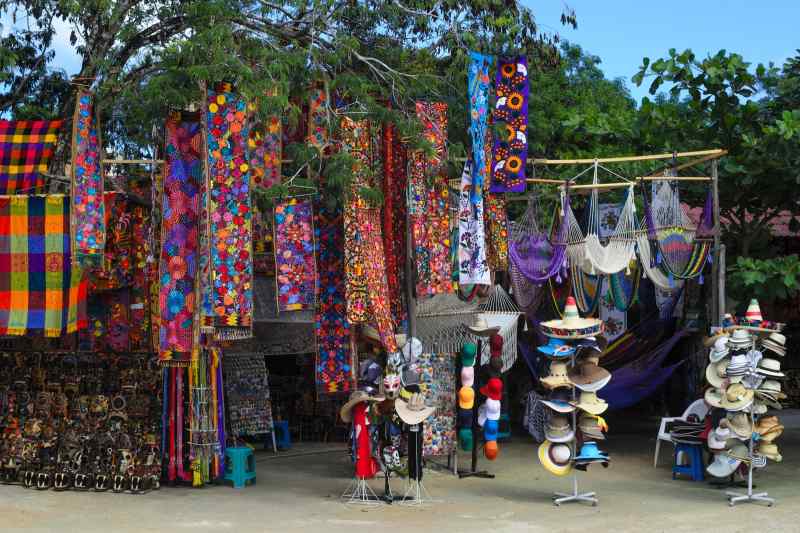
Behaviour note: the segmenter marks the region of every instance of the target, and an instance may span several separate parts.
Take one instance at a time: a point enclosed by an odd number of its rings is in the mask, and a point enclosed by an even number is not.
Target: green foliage
[[[768,302],[790,299],[800,291],[800,260],[796,254],[772,259],[758,259],[739,257],[735,265],[729,268],[729,290],[733,296],[745,301],[748,295],[757,295],[760,300]]]

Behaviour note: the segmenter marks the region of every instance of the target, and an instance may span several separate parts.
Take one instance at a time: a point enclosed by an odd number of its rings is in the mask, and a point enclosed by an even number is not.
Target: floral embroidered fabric
[[[293,199],[275,206],[274,218],[277,303],[279,312],[314,309],[317,276],[314,249],[313,207],[311,201],[300,201]]]
[[[248,130],[247,121],[247,107],[244,99],[232,91],[227,83],[207,92],[207,124],[208,170],[207,195],[209,223],[209,241],[211,252],[211,271],[212,317],[205,316],[205,325],[215,327],[215,337],[222,339],[240,339],[252,336],[253,283],[252,262],[252,215],[250,193],[250,178],[247,151]]]
[[[72,152],[73,166],[71,188],[71,221],[73,258],[81,262],[89,262],[96,264],[101,261],[105,245],[105,225],[104,184],[102,168],[100,138],[95,120],[91,93],[81,90],[76,97],[76,107],[73,120],[73,141]]]
[[[382,149],[383,153],[383,192],[384,196],[383,213],[383,237],[389,298],[392,314],[397,324],[403,323],[406,319],[402,288],[406,245],[406,194],[407,180],[406,175],[407,157],[405,148],[400,140],[394,125],[388,124],[383,127]]]
[[[489,180],[484,185],[484,223],[486,235],[487,260],[491,271],[504,271],[508,269],[508,224],[506,210],[506,202],[503,194],[497,194],[489,192]],[[487,153],[487,164],[491,163]],[[487,151],[491,143],[487,142]]]
[[[255,120],[253,104],[249,106],[251,111],[250,120],[251,126],[249,130],[248,143],[251,180],[251,186],[254,191],[265,190],[281,182],[282,135],[283,135],[281,120],[279,116],[272,115],[261,121]]]
[[[486,247],[484,227],[483,194],[479,197],[476,203],[471,202],[472,182],[471,162],[467,160],[462,175],[459,202],[458,239],[458,282],[462,285],[469,285],[473,284],[486,285],[491,284],[491,277],[486,255]]]
[[[470,126],[469,130],[472,143],[472,153],[475,164],[472,168],[472,179],[473,189],[471,193],[471,201],[476,204],[483,193],[483,184],[486,178],[486,163],[484,159],[487,122],[489,110],[489,87],[490,83],[489,70],[493,61],[493,57],[470,51],[470,63],[468,69],[468,91],[470,118]]]
[[[324,84],[320,83],[314,85],[311,89],[308,120],[308,134],[307,141],[309,145],[320,151],[324,151],[329,142],[329,130],[328,112],[327,108],[328,104],[328,96],[327,89]]]
[[[493,116],[495,124],[502,124],[505,133],[497,137],[494,143],[491,192],[499,193],[508,192],[524,192],[526,184],[525,179],[525,171],[527,151],[527,131],[529,86],[526,56],[519,57],[499,59],[496,77],[496,102]]]

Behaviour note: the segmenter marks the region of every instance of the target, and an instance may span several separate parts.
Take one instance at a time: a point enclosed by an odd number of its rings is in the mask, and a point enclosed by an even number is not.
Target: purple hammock
[[[568,226],[566,215],[569,211],[570,199],[566,194],[562,217],[553,244],[550,240],[548,235],[540,231],[536,233],[529,233],[512,240],[509,245],[509,255],[511,260],[520,272],[529,280],[536,283],[542,283],[557,274],[564,264],[566,253]]]

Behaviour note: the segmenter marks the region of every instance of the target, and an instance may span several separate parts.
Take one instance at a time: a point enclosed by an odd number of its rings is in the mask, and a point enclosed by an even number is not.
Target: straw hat
[[[541,400],[542,403],[554,410],[561,413],[569,413],[575,411],[576,407],[571,403],[572,397],[572,391],[568,388],[563,387],[554,390],[551,394],[549,399],[545,400]]]
[[[485,318],[479,315],[474,315],[472,324],[465,326],[472,334],[481,337],[489,337],[499,332],[501,328],[500,326],[490,327]]]
[[[343,421],[347,423],[351,422],[352,418],[351,416],[353,407],[359,403],[364,402],[381,402],[386,398],[380,397],[376,397],[370,396],[367,392],[358,390],[351,393],[351,394],[348,400],[340,409],[340,416]]]
[[[742,461],[740,458],[746,456],[748,452],[747,447],[740,442],[736,442],[725,452],[715,454],[714,460],[706,469],[708,473],[715,477],[721,478],[725,478],[731,475],[738,468]]]
[[[563,315],[563,319],[544,322],[540,325],[542,333],[550,337],[565,339],[577,339],[589,337],[602,333],[603,321],[596,318],[580,318],[574,297],[570,296],[567,300]]]
[[[540,381],[543,386],[551,390],[561,387],[566,387],[571,385],[570,379],[568,377],[567,365],[565,362],[561,362],[557,360],[553,360],[550,365],[550,372],[548,376],[541,379]]]
[[[720,408],[722,407],[721,403],[722,399],[723,391],[716,387],[711,387],[706,390],[704,395],[704,399],[706,403],[712,407],[716,408]]]
[[[749,439],[753,432],[753,423],[748,414],[741,412],[736,412],[735,414],[729,415],[727,419],[729,427],[737,437],[744,439]]]
[[[782,457],[776,444],[769,442],[763,442],[759,442],[756,453],[769,459],[776,462],[782,462]]]
[[[604,440],[605,438],[604,431],[607,431],[608,427],[604,419],[598,416],[595,416],[588,413],[581,413],[578,426],[585,439]]]
[[[762,340],[762,345],[765,349],[769,350],[777,355],[781,356],[785,356],[786,352],[785,344],[786,340],[785,336],[776,332],[774,332]]]
[[[575,433],[568,420],[567,417],[560,415],[552,415],[545,426],[545,436],[547,440],[556,443],[563,443],[572,441],[575,437]]]
[[[748,322],[753,323],[762,323],[763,319],[758,301],[755,299],[751,299],[745,314],[745,318]]]
[[[728,346],[728,342],[729,338],[727,336],[723,336],[716,339],[713,346],[710,351],[709,355],[711,362],[716,363],[722,359],[730,353],[730,349]]]
[[[605,412],[608,408],[608,404],[603,400],[597,397],[596,392],[585,391],[581,391],[578,401],[573,403],[574,406],[584,411],[594,415],[599,415]]]
[[[361,330],[363,336],[372,341],[380,343],[381,341],[380,335],[377,329],[372,326],[368,325],[363,325]],[[395,334],[394,336],[398,349],[403,348],[407,341],[407,335],[403,334]]]
[[[402,399],[398,399],[395,403],[395,409],[401,420],[407,424],[412,425],[418,424],[434,413],[436,407],[429,407],[425,405],[422,395],[415,392],[407,402]]]
[[[711,386],[718,388],[724,388],[727,370],[730,360],[726,358],[715,363],[711,363],[707,366],[705,376],[706,374],[706,379]]]
[[[728,343],[731,348],[751,347],[752,342],[752,337],[750,333],[745,329],[735,329],[729,339]]]
[[[564,476],[569,474],[572,469],[572,451],[570,446],[560,443],[554,443],[546,439],[538,448],[538,455],[540,462],[544,468],[554,475],[559,476]]]
[[[718,428],[715,430],[708,433],[707,444],[710,450],[715,451],[721,451],[726,449],[726,442],[730,435],[730,430],[726,428]]]
[[[727,388],[724,396],[722,398],[721,407],[729,411],[739,411],[749,407],[753,401],[754,395],[754,391],[747,389],[742,385],[738,383],[734,383]]]
[[[780,424],[778,417],[774,416],[770,416],[761,418],[755,428],[755,431],[761,436],[760,441],[771,442],[781,435],[784,430],[784,426]]]
[[[778,377],[785,377],[785,374],[781,370],[781,364],[779,360],[768,358],[762,358],[759,362],[756,371],[759,374],[767,376]]]
[[[575,386],[584,391],[595,392],[605,386],[611,380],[611,373],[595,364],[587,363],[582,363],[571,369],[568,374],[570,380]]]

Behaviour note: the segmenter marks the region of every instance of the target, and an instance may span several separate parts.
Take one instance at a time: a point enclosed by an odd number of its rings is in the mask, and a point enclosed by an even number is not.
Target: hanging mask
[[[383,382],[384,390],[384,394],[387,399],[396,399],[399,395],[401,384],[401,380],[399,375],[394,373],[385,375]]]
[[[399,449],[394,446],[384,446],[382,453],[384,464],[388,470],[396,470],[400,469],[401,465]]]

